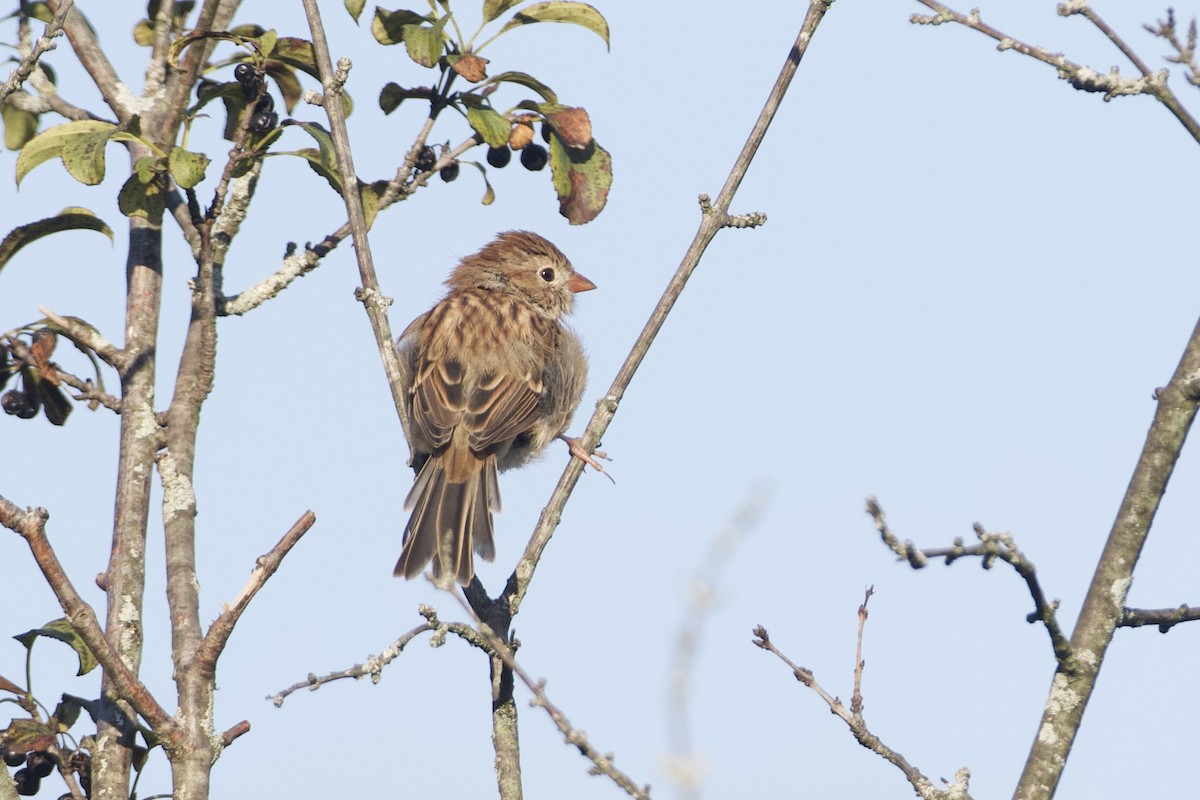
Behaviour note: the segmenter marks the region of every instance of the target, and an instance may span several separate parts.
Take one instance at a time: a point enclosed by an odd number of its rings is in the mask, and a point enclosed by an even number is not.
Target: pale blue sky
[[[976,798],[1010,795],[1036,729],[1054,665],[1045,630],[1023,621],[1033,604],[1012,570],[969,562],[912,573],[880,545],[862,501],[877,494],[899,536],[940,547],[982,525],[1014,532],[1070,628],[1155,408],[1150,393],[1167,381],[1196,320],[1195,183],[1200,151],[1176,121],[1149,98],[1102,99],[1075,91],[1045,68],[962,28],[910,26],[917,3],[837,2],[828,14],[732,210],[766,212],[765,227],[720,233],[639,373],[604,441],[616,484],[590,473],[581,480],[515,625],[526,670],[547,679],[551,698],[635,779],[670,797],[664,717],[667,671],[691,575],[708,544],[756,485],[771,487],[770,506],[727,568],[695,668],[694,741],[706,764],[708,797],[910,797],[901,773],[858,746],[842,724],[750,639],[756,623],[832,692],[850,698],[857,608],[865,585],[876,586],[866,638],[865,714],[872,729],[934,779],[969,765]],[[353,665],[418,623],[422,601],[459,620],[462,611],[428,584],[393,579],[410,479],[405,448],[364,314],[352,295],[358,276],[347,244],[282,296],[246,317],[221,321],[217,386],[204,411],[197,470],[201,578],[206,619],[236,595],[257,557],[308,507],[319,520],[245,615],[219,667],[218,729],[248,718],[254,728],[221,757],[213,796],[362,796],[399,791],[433,799],[494,796],[486,661],[456,639],[437,651],[415,642],[376,685],[343,683],[292,696],[280,711],[262,698],[301,678]],[[574,322],[590,349],[592,376],[575,430],[607,387],[696,229],[698,193],[718,191],[797,32],[806,3],[597,2],[612,26],[612,52],[585,30],[545,25],[512,32],[487,50],[492,70],[527,70],[590,112],[596,137],[613,155],[616,175],[607,210],[591,225],[572,228],[558,215],[547,172],[491,171],[498,201],[487,208],[473,168],[380,216],[370,238],[396,331],[435,301],[451,265],[505,228],[530,228],[554,240],[600,289],[580,297]],[[1200,778],[1187,738],[1200,707],[1194,685],[1200,630],[1189,627],[1118,632],[1058,797],[1167,796]],[[118,246],[81,232],[33,245],[0,273],[0,329],[36,320],[38,305],[85,318],[120,342],[125,236],[114,200],[125,158],[112,148],[109,181],[92,189],[73,182],[56,162],[39,167],[18,191],[0,179],[5,229],[79,204],[93,209],[117,229]],[[3,418],[0,494],[51,510],[49,533],[77,586],[99,603],[92,579],[107,560],[117,419],[77,407],[66,427]],[[253,211],[225,266],[228,292],[273,272],[288,241],[318,241],[344,219],[340,200],[298,160],[271,159]],[[384,81],[417,84],[429,79],[396,48],[382,48],[333,1],[323,5],[334,55],[353,57],[351,135],[361,176],[390,176],[422,118],[415,103],[385,118],[373,100]],[[1138,571],[1130,602],[1150,608],[1197,602],[1197,459],[1185,452]],[[613,798],[621,793],[588,766],[519,690],[527,797]],[[1100,33],[1045,4],[985,4],[991,24],[1100,70],[1131,69]],[[503,477],[496,564],[478,570],[493,594],[510,571],[567,457],[557,446],[537,466]],[[5,636],[60,615],[22,542],[0,534],[0,582],[8,596]],[[145,679],[173,707],[157,508],[152,512]],[[184,329],[190,259],[169,224],[159,401],[165,404]],[[1105,3],[1096,7],[1156,69],[1166,48],[1140,29],[1166,7]],[[136,11],[92,13],[119,71],[138,87],[143,53],[127,42]],[[63,647],[38,645],[39,692],[95,693],[96,679],[77,681]],[[308,37],[299,3],[248,2],[238,19]],[[69,99],[95,107],[63,47],[51,57]],[[23,649],[0,642],[0,674],[21,677]],[[140,795],[168,790],[165,759],[157,753]],[[228,146],[198,128],[192,146],[220,160]],[[434,138],[461,142],[467,127],[447,113]],[[1195,108],[1196,92],[1176,77],[1174,87]],[[318,108],[299,107],[296,117],[324,121]],[[300,131],[287,132],[288,147],[308,146]],[[64,344],[63,366],[84,369]]]

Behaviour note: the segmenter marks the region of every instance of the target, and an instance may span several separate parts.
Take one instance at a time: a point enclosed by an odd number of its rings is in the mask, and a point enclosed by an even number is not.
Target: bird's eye
[[[555,271],[551,268],[547,267],[540,270],[539,275],[544,281],[548,282],[552,282],[555,277]]]

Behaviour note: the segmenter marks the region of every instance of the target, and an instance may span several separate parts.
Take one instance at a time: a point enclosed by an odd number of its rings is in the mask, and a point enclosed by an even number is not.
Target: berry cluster
[[[494,168],[504,168],[511,162],[513,151],[519,151],[521,165],[531,171],[541,171],[549,162],[549,152],[545,146],[532,142],[532,126],[527,123],[518,123],[514,128],[508,144],[495,147],[489,147],[486,158],[488,164]],[[433,147],[426,145],[419,152],[414,164],[415,172],[426,172],[431,171],[439,158]],[[458,161],[453,161],[439,170],[439,175],[444,182],[451,182],[457,179],[460,173],[460,165]],[[542,123],[542,137],[546,143],[550,142],[552,130],[548,123]]]
[[[270,94],[264,92],[260,95],[265,74],[250,63],[242,62],[235,67],[234,76],[240,86],[244,98],[249,101],[257,97],[248,126],[249,130],[256,135],[261,136],[276,128],[279,120],[278,115],[274,110],[274,100]]]
[[[34,796],[41,787],[41,781],[55,771],[59,764],[58,758],[47,751],[39,750],[32,750],[27,753],[11,750],[6,746],[0,746],[0,757],[8,767],[21,767],[11,776],[19,796]],[[69,765],[71,769],[78,772],[80,786],[86,794],[90,796],[90,778],[91,758],[85,753],[76,753],[72,758]]]

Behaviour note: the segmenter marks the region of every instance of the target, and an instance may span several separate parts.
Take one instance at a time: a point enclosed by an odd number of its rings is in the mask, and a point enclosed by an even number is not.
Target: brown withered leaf
[[[468,81],[479,83],[487,78],[486,69],[489,60],[474,54],[468,53],[463,55],[452,63],[452,69]]]
[[[586,148],[592,141],[592,131],[589,116],[585,109],[576,107],[561,107],[560,110],[546,112],[546,116],[555,132],[566,146],[576,149]]]
[[[530,123],[523,120],[513,126],[509,138],[509,147],[513,150],[520,150],[526,147],[532,141],[534,134],[534,129]]]
[[[54,365],[49,361],[57,343],[57,336],[53,331],[43,328],[33,334],[29,350],[41,379],[45,380],[56,386],[60,385],[60,379]]]

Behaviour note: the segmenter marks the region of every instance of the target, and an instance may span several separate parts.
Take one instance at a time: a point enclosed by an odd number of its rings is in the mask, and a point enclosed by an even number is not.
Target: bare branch
[[[758,117],[715,202],[702,198],[701,222],[691,244],[605,396],[599,400],[579,444],[588,453],[595,448],[614,417],[626,390],[708,246],[719,230],[736,223],[729,213],[730,204],[776,113],[813,35],[833,0],[810,0],[809,8],[797,37]],[[541,515],[526,549],[509,579],[500,600],[507,605],[510,616],[515,616],[523,599],[543,552],[559,523],[564,508],[583,470],[583,460],[571,458]],[[764,215],[755,215],[754,219],[758,225],[766,219]]]
[[[121,409],[121,401],[113,395],[100,391],[91,380],[83,380],[72,374],[58,368],[57,373],[62,382],[77,390],[80,393],[73,396],[75,400],[89,403],[93,410],[96,406],[101,405],[119,414]]]
[[[1144,76],[1151,76],[1151,71],[1141,59],[1115,30],[1097,14],[1090,4],[1090,0],[1068,0],[1058,5],[1057,10],[1060,16],[1081,15],[1101,31],[1129,60],[1139,71]]]
[[[99,358],[119,372],[123,371],[128,362],[127,353],[112,344],[94,328],[75,319],[59,315],[43,306],[39,306],[39,311],[64,335],[80,346],[96,354]]]
[[[1144,94],[1155,97],[1170,111],[1196,141],[1200,143],[1200,125],[1183,106],[1168,86],[1166,69],[1152,74],[1144,63],[1108,25],[1087,7],[1087,0],[1071,0],[1060,4],[1060,13],[1067,15],[1079,14],[1085,16],[1112,40],[1143,74],[1137,78],[1124,78],[1115,67],[1106,75],[1071,61],[1064,56],[1016,39],[983,22],[976,8],[967,15],[954,11],[936,0],[916,0],[937,13],[933,16],[913,14],[910,19],[914,24],[935,25],[953,22],[979,32],[997,41],[999,50],[1013,50],[1055,68],[1059,78],[1067,81],[1076,89],[1103,94],[1106,101],[1118,96]]]
[[[1069,642],[1057,620],[1058,600],[1048,601],[1038,579],[1035,566],[1016,546],[1011,533],[989,533],[979,523],[975,523],[974,531],[981,544],[966,547],[961,537],[956,538],[952,547],[919,549],[910,541],[901,542],[889,528],[883,511],[875,497],[867,499],[866,510],[872,517],[884,543],[902,559],[915,569],[923,568],[931,558],[943,558],[948,566],[963,557],[981,557],[985,569],[990,569],[998,558],[1008,564],[1024,579],[1036,609],[1025,618],[1030,623],[1042,621],[1049,635],[1056,659],[1062,669],[1071,672],[1075,670],[1074,656]]]
[[[1194,17],[1188,27],[1187,44],[1182,43],[1178,36],[1173,8],[1168,10],[1168,20],[1158,20],[1156,26],[1146,25],[1142,26],[1150,33],[1167,41],[1175,51],[1177,55],[1164,57],[1168,62],[1180,64],[1188,68],[1187,79],[1192,86],[1200,86],[1200,67],[1196,62],[1197,24]]]
[[[46,536],[45,527],[50,514],[43,508],[23,510],[0,495],[0,524],[19,534],[26,540],[34,559],[72,625],[92,651],[121,696],[149,723],[156,735],[165,740],[175,742],[177,738],[177,731],[171,717],[159,704],[147,688],[127,666],[106,638],[93,610],[81,597],[66,574]]]
[[[93,29],[78,10],[72,7],[68,9],[63,29],[71,43],[76,55],[109,106],[121,122],[125,122],[136,113],[134,109],[136,98],[127,85],[123,83],[99,42]],[[49,0],[49,4],[56,16],[61,5],[65,4],[67,0]]]
[[[224,607],[220,615],[210,626],[195,657],[215,671],[216,663],[240,617],[250,602],[267,581],[278,569],[283,559],[316,521],[315,514],[310,510],[304,513],[269,551],[257,559],[248,582],[231,605]]]
[[[615,767],[613,753],[601,753],[592,746],[584,731],[573,727],[564,713],[550,701],[545,691],[545,679],[534,681],[515,659],[511,647],[496,636],[491,627],[481,620],[471,605],[455,586],[451,591],[460,604],[476,621],[479,633],[484,637],[490,650],[535,694],[530,705],[543,708],[564,737],[565,742],[577,748],[581,754],[592,762],[589,775],[606,775],[629,795],[637,800],[649,800],[649,785],[639,786],[624,772]]]
[[[863,704],[861,686],[864,663],[862,655],[862,642],[867,616],[867,605],[874,589],[868,588],[858,612],[859,623],[856,644],[856,657],[851,708],[847,709],[840,699],[826,691],[816,680],[812,671],[795,663],[772,643],[766,629],[762,625],[755,627],[753,643],[759,648],[772,653],[789,667],[797,680],[815,692],[828,706],[831,712],[845,722],[858,742],[901,770],[919,797],[925,800],[970,800],[968,785],[971,771],[964,766],[956,772],[954,783],[948,783],[944,790],[937,789],[933,782],[903,756],[884,743],[880,738],[871,732],[862,713]]]
[[[377,655],[367,656],[367,660],[347,669],[343,669],[324,675],[309,673],[306,679],[295,683],[267,698],[278,708],[282,708],[284,699],[290,694],[303,688],[312,691],[332,682],[349,678],[356,680],[370,676],[372,684],[376,684],[383,679],[383,669],[404,651],[409,642],[427,631],[434,631],[434,636],[440,636],[443,640],[451,625],[442,626],[432,621],[415,627],[393,642]],[[431,641],[433,645],[440,644],[440,640]]]
[[[54,39],[61,35],[66,18],[73,5],[73,0],[62,0],[52,19],[46,26],[43,33],[35,42],[29,52],[23,56],[6,81],[0,85],[0,105],[32,75],[42,55],[56,47]]]
[[[1156,625],[1161,633],[1166,633],[1174,626],[1181,623],[1200,619],[1200,607],[1195,608],[1183,604],[1176,608],[1150,609],[1140,609],[1126,608],[1118,625],[1120,627],[1141,627],[1147,625]]]

